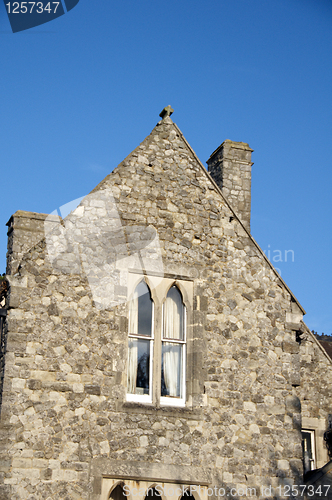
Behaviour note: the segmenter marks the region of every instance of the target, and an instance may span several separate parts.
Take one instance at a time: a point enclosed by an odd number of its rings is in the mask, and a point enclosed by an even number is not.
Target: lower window
[[[102,483],[102,487],[101,500],[188,500],[208,500],[207,490],[207,486],[200,485],[182,484],[171,482],[155,482],[143,480],[141,481],[127,479],[123,480],[119,479],[103,478]]]
[[[315,433],[313,430],[309,430],[303,429],[302,432],[302,445],[303,453],[304,473],[308,472],[316,468],[315,445]]]

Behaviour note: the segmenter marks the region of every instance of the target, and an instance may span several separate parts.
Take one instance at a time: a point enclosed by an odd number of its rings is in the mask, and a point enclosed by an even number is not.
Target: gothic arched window
[[[127,497],[125,493],[122,485],[118,484],[113,490],[110,495],[109,498],[109,500],[127,500]]]
[[[129,338],[128,361],[127,386],[127,400],[144,401],[148,402],[152,400],[152,367],[153,345],[153,303],[149,288],[145,282],[141,281],[137,286],[130,302],[129,319]]]
[[[163,308],[162,350],[161,377],[161,403],[166,404],[182,404],[185,400],[185,368],[186,316],[186,312],[181,293],[174,284],[169,290]]]

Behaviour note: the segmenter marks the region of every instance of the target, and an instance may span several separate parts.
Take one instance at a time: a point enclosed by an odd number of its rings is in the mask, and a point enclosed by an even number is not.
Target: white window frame
[[[136,280],[134,276],[141,274],[135,270],[130,272],[134,278],[129,285],[128,289],[129,293],[128,298],[128,315],[130,315],[130,302],[138,285],[143,282],[148,286],[152,302],[152,314],[151,337],[133,334],[129,333],[130,320],[128,321],[127,348],[127,364],[126,393],[125,400],[128,402],[133,402],[155,406],[168,407],[186,407],[187,391],[186,383],[187,373],[187,352],[188,348],[187,344],[188,334],[187,330],[188,310],[188,306],[191,311],[193,307],[192,284],[190,289],[185,281],[183,285],[175,278],[156,278],[152,275]],[[150,340],[149,391],[149,395],[132,394],[128,392],[128,370],[129,348],[128,342],[132,339],[143,340]],[[162,358],[162,348],[163,342],[182,344],[182,355],[183,359],[182,368],[182,373],[180,378],[182,398],[170,396],[161,396]],[[164,328],[163,322],[164,314],[164,304],[171,286],[176,286],[181,296],[184,316],[183,322],[184,331],[183,340],[163,338]],[[185,288],[183,293],[182,286]]]
[[[302,428],[301,431],[302,433],[306,433],[310,434],[311,447],[312,453],[312,458],[310,461],[310,465],[311,469],[309,470],[314,470],[316,467],[316,447],[315,432],[314,430],[306,429]]]
[[[163,342],[179,344],[182,344],[182,365],[181,388],[182,398],[177,398],[169,396],[160,396],[160,406],[185,406],[186,400],[186,353],[187,331],[187,309],[183,301],[183,296],[180,289],[177,287],[180,293],[182,298],[182,302],[184,310],[184,340],[172,339],[168,339],[163,337],[164,331],[163,327],[164,323],[164,302],[162,306],[162,321],[161,344],[161,354]],[[161,383],[161,373],[160,371],[159,379],[159,383]]]
[[[153,371],[154,365],[153,361],[154,347],[155,336],[154,335],[154,302],[151,296],[152,307],[151,333],[151,337],[144,336],[142,335],[128,334],[128,341],[130,338],[137,339],[149,340],[150,344],[150,349],[149,372],[149,395],[144,395],[133,394],[126,392],[126,400],[129,401],[143,403],[152,403],[153,393]],[[136,286],[134,291],[141,282],[144,282],[148,288],[151,295],[151,291],[149,285],[142,279]],[[129,355],[129,345],[127,348],[127,360]]]

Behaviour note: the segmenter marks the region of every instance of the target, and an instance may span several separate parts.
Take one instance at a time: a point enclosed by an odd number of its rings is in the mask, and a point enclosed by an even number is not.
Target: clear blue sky
[[[165,2],[158,0],[80,0],[79,4],[69,13],[45,25],[12,35],[3,2],[0,6],[0,87],[1,93],[0,128],[1,194],[0,271],[5,272],[6,234],[5,223],[16,209],[49,213],[58,207],[86,194],[150,133],[162,108],[170,103],[175,111],[172,116],[203,163],[224,139],[248,142],[253,149],[252,206],[252,234],[263,250],[270,251],[271,258],[290,249],[294,252],[294,263],[289,252],[287,262],[274,262],[286,282],[307,312],[305,319],[309,327],[319,332],[332,333],[331,247],[332,189],[332,0],[173,0]]]

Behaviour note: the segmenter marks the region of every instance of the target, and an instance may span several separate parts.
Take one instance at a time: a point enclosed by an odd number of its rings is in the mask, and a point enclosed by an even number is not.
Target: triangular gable
[[[88,196],[96,195],[99,192],[108,189],[112,189],[112,195],[116,188],[117,178],[130,177],[132,174],[138,182],[140,171],[149,172],[153,175],[158,177],[158,172],[161,162],[168,162],[173,171],[174,181],[183,182],[183,176],[188,176],[190,171],[194,177],[204,176],[209,186],[209,189],[214,191],[218,196],[227,211],[234,217],[241,226],[244,233],[250,240],[257,250],[260,257],[269,267],[273,272],[281,285],[288,292],[303,314],[306,313],[296,298],[282,279],[255,240],[245,227],[236,213],[218,186],[209,174],[185,138],[180,130],[170,117],[166,116],[164,119],[160,120],[148,136],[109,174],[94,188]],[[177,137],[177,148],[175,151],[171,149],[168,138]],[[65,222],[70,224],[70,220],[73,215],[81,212],[79,207],[73,213],[66,217]],[[162,185],[165,179],[160,171],[159,187]],[[80,206],[84,206],[86,198],[84,198]],[[189,163],[185,160],[184,156],[190,159]],[[163,199],[158,203],[163,207]],[[128,194],[132,188],[128,186]],[[118,193],[114,193],[117,201]],[[94,237],[98,237],[97,231]],[[135,188],[133,181],[131,185]],[[194,178],[190,182],[195,182]]]

